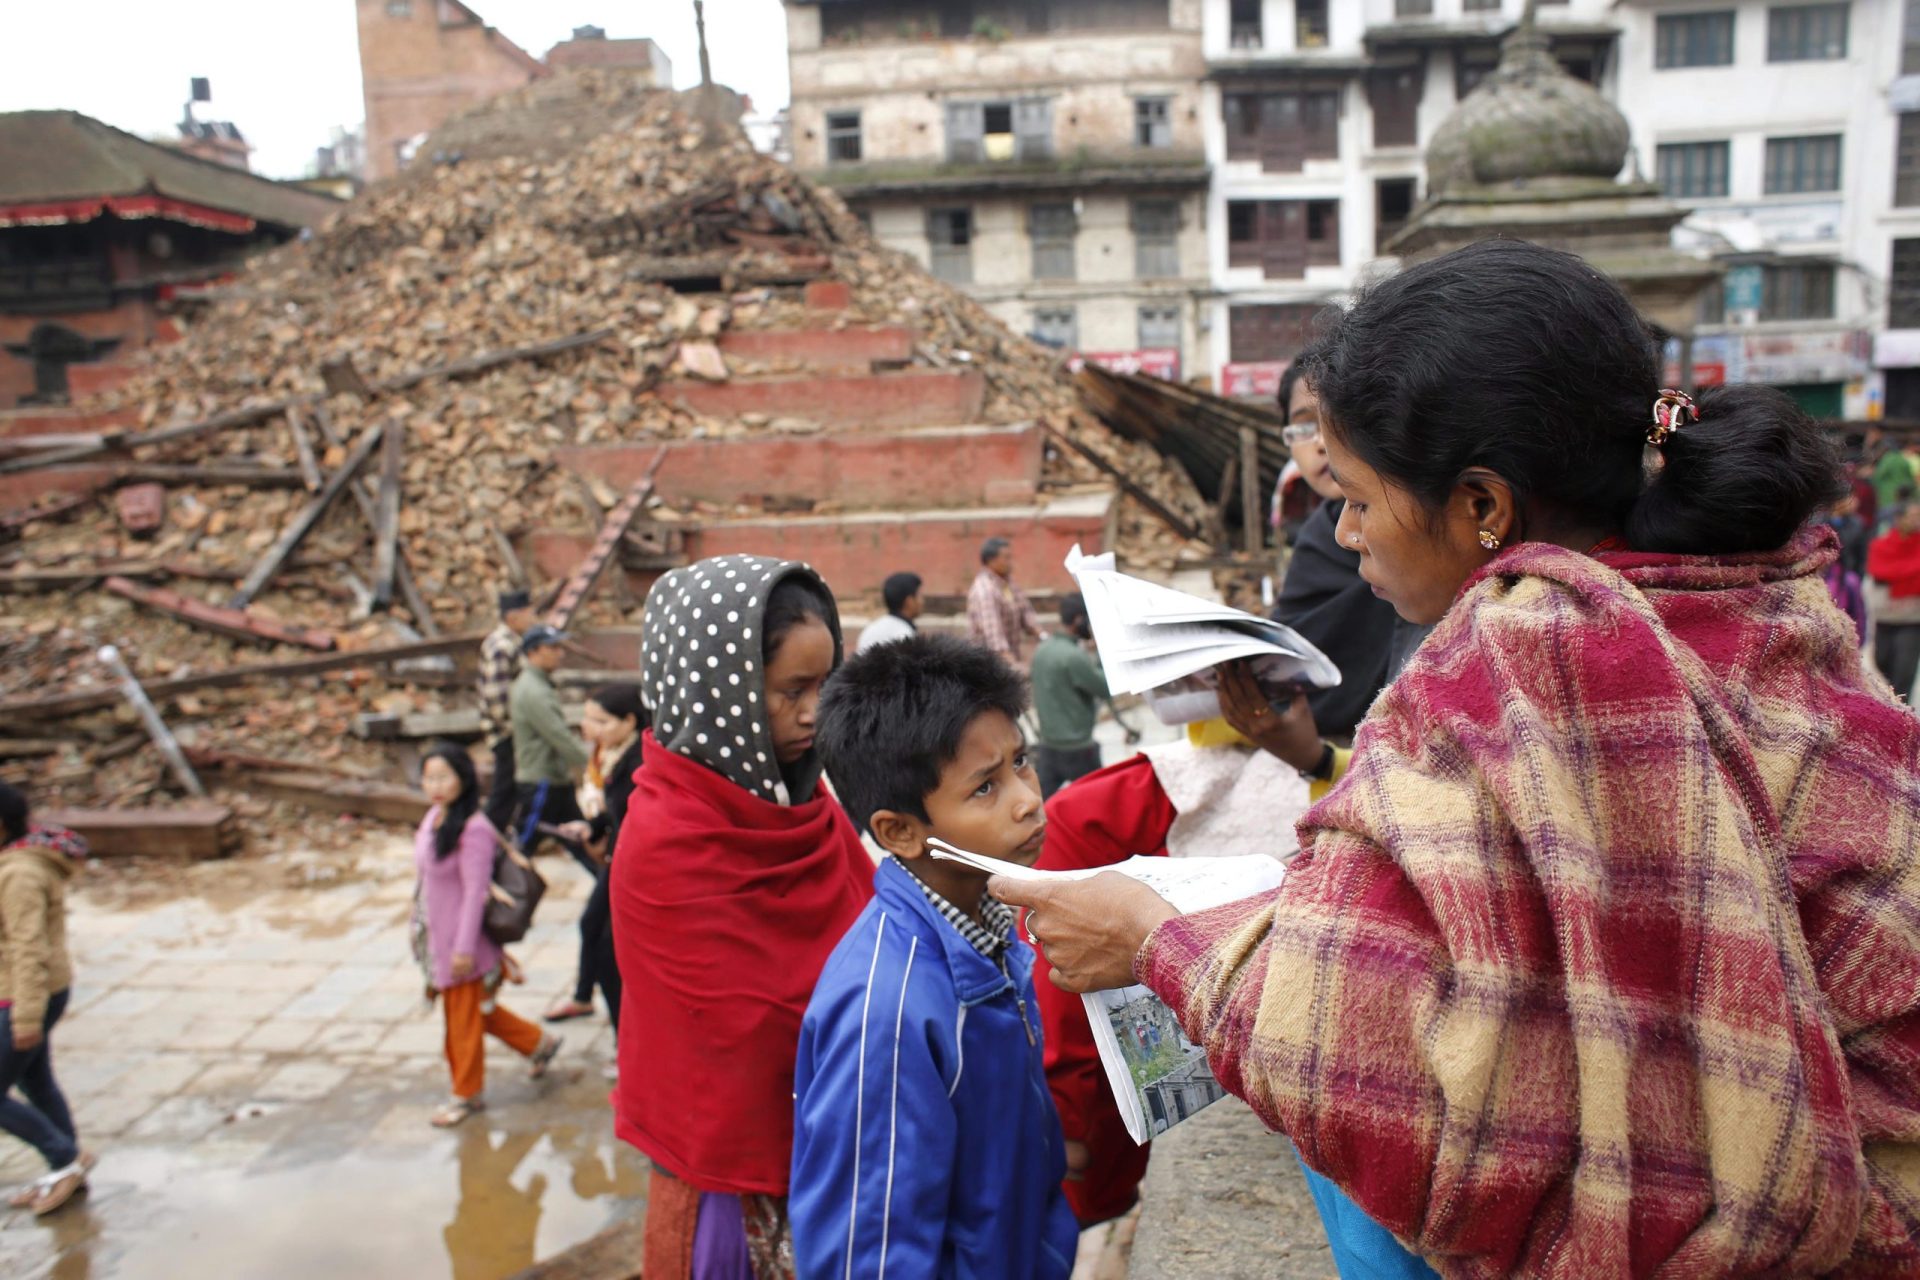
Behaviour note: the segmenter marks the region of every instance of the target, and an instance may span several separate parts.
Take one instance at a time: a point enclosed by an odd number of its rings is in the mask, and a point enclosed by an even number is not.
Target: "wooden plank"
[[[232,687],[260,679],[283,680],[476,650],[486,633],[476,632],[418,642],[282,662],[254,664],[193,675],[148,681],[144,686],[150,697],[159,698],[210,688]],[[0,700],[0,714],[59,715],[111,706],[122,699],[118,686]]]
[[[631,523],[654,488],[655,478],[668,453],[668,445],[662,444],[644,472],[608,515],[587,555],[571,576],[547,615],[548,623],[563,630],[591,591],[600,574],[614,554]]]
[[[236,609],[244,608],[279,570],[305,537],[324,515],[383,438],[384,427],[376,426],[367,431],[317,495],[298,513],[276,542],[248,574],[229,601],[229,607]]]
[[[189,465],[144,464],[135,463],[116,468],[112,482],[116,484],[155,483],[167,485],[240,486],[255,488],[297,488],[303,485],[303,475],[294,468],[242,464]]]
[[[123,576],[108,577],[104,585],[109,592],[194,625],[242,640],[274,644],[289,644],[324,652],[332,651],[337,645],[336,636],[324,630],[286,626],[277,622],[253,617],[240,610],[222,608],[165,588],[144,587]]]
[[[318,773],[249,772],[233,783],[251,794],[285,800],[316,811],[351,815],[413,826],[418,824],[431,806],[423,795],[411,788],[379,782],[349,780]]]
[[[38,757],[57,754],[71,744],[68,740],[39,738],[19,739],[0,737],[0,760]]]
[[[398,419],[386,423],[382,444],[382,463],[375,509],[373,579],[371,585],[375,607],[384,610],[390,607],[394,594],[404,441],[404,430]]]
[[[509,581],[515,588],[526,589],[529,585],[525,569],[513,546],[511,541],[497,523],[489,520],[488,528],[498,550]]]
[[[1260,498],[1260,463],[1258,435],[1252,426],[1242,425],[1239,429],[1240,456],[1240,478],[1243,544],[1245,552],[1250,556],[1259,554],[1265,546],[1264,527],[1264,506]]]
[[[404,549],[400,547],[396,556],[395,581],[402,600],[413,617],[415,628],[427,639],[434,639],[439,633],[430,609],[419,591]],[[363,481],[356,479],[349,485],[349,491],[371,530],[376,524],[376,502],[370,487]],[[315,426],[331,447],[338,447],[344,442],[333,428],[330,416],[322,405],[315,410]]]
[[[1043,421],[1042,426],[1052,436],[1081,456],[1117,483],[1125,492],[1184,540],[1206,541],[1203,535],[1187,522],[1162,504],[1149,492],[1129,478],[1112,463],[1059,428]]]
[[[291,404],[284,415],[296,449],[299,471],[306,488],[311,492],[316,492],[322,487],[323,481],[311,440],[301,409]]]
[[[72,829],[87,840],[91,857],[151,856],[197,861],[223,857],[237,847],[239,835],[231,808],[219,804],[201,803],[172,809],[92,809],[66,808],[37,811],[35,816],[42,821]]]
[[[481,715],[476,707],[452,711],[399,714],[365,713],[356,716],[350,727],[354,736],[367,740],[382,741],[477,737],[483,730]],[[568,718],[577,724],[577,714]]]

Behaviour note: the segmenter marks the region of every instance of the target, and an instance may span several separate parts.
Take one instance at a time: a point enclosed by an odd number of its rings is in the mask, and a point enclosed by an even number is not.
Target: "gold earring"
[[[1478,534],[1478,541],[1483,548],[1490,552],[1496,552],[1501,546],[1501,539],[1489,530],[1481,529]]]

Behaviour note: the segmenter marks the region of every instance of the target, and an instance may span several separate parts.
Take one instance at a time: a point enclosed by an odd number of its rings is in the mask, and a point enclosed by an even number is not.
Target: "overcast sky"
[[[231,119],[254,146],[254,169],[275,177],[302,177],[333,127],[360,123],[364,116],[353,0],[0,0],[0,110],[72,108],[141,135],[174,135],[191,76],[210,77],[214,99],[199,108],[200,119]],[[601,25],[610,38],[651,37],[667,51],[679,87],[698,83],[698,59],[691,0],[470,0],[470,7],[537,58],[579,25]],[[784,19],[780,0],[706,0],[708,39],[715,78],[751,96],[757,110],[770,110],[788,101]]]

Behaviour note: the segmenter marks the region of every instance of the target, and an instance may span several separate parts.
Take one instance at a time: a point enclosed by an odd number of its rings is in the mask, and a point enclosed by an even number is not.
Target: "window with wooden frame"
[[[1836,192],[1840,189],[1842,140],[1840,134],[1777,138],[1769,138],[1766,143],[1762,193],[1769,195]]]
[[[1825,262],[1770,264],[1763,269],[1763,293],[1759,319],[1763,321],[1820,320],[1834,318],[1836,274],[1834,264]]]
[[[1729,195],[1729,165],[1730,145],[1726,140],[1659,145],[1656,151],[1657,180],[1666,196],[1685,199],[1719,198]]]
[[[1178,244],[1179,206],[1178,201],[1167,199],[1142,199],[1133,202],[1129,216],[1135,244],[1135,276],[1139,279],[1177,278],[1181,275]]]
[[[1899,114],[1896,144],[1894,197],[1893,204],[1897,207],[1920,207],[1920,112],[1908,112]]]
[[[1171,99],[1164,97],[1141,97],[1135,99],[1135,146],[1142,148],[1159,149],[1172,147]]]
[[[1028,213],[1032,278],[1036,280],[1074,280],[1076,273],[1075,252],[1077,221],[1073,205],[1069,202],[1049,202],[1030,205]]]
[[[1892,243],[1890,271],[1888,328],[1896,329],[1920,329],[1920,239],[1896,239]]]
[[[1267,279],[1302,279],[1310,266],[1338,266],[1340,261],[1339,202],[1335,200],[1228,201],[1228,266],[1237,268],[1258,267]]]
[[[928,231],[930,243],[930,268],[936,278],[950,283],[963,285],[973,283],[971,244],[973,236],[973,221],[971,209],[962,207],[933,209],[928,211]]]
[[[1772,7],[1768,12],[1768,62],[1840,60],[1847,56],[1850,3],[1823,3]]]
[[[1396,67],[1377,66],[1367,73],[1366,86],[1373,123],[1373,142],[1375,147],[1417,146],[1418,142],[1418,108],[1425,86],[1424,63]]]
[[[827,157],[829,165],[858,162],[862,159],[860,113],[856,110],[828,112],[825,118]]]
[[[1078,346],[1076,309],[1070,306],[1036,308],[1033,313],[1032,338],[1043,345],[1062,350],[1076,350]]]
[[[1308,159],[1339,159],[1339,91],[1329,89],[1304,89],[1283,91],[1239,91],[1223,94],[1228,160],[1257,160],[1264,172],[1300,172]]]
[[[1664,69],[1733,65],[1735,10],[1657,15],[1655,31],[1655,68]]]

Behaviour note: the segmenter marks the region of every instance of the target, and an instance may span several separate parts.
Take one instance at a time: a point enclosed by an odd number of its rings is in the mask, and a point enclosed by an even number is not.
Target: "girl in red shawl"
[[[1920,722],[1869,668],[1821,576],[1838,551],[1831,530],[1805,522],[1839,487],[1827,437],[1780,392],[1742,385],[1689,397],[1658,388],[1658,349],[1620,289],[1576,257],[1522,242],[1486,242],[1418,265],[1362,294],[1303,357],[1321,400],[1331,462],[1349,501],[1338,528],[1370,584],[1408,620],[1439,625],[1362,723],[1345,777],[1298,824],[1301,852],[1274,893],[1183,918],[1139,883],[1112,874],[1065,885],[993,882],[995,895],[1023,906],[1062,986],[1079,991],[1144,981],[1173,1006],[1223,1082],[1293,1140],[1309,1171],[1339,1259],[1359,1245],[1453,1276],[1920,1275]]]
[[[624,979],[615,1131],[652,1160],[643,1269],[649,1280],[768,1280],[793,1271],[784,1209],[791,1158],[793,1076],[802,1014],[827,956],[871,895],[873,865],[836,800],[822,788],[812,731],[820,686],[842,658],[838,614],[825,584],[803,564],[736,554],[667,573],[648,594],[642,685],[653,718],[613,865],[610,890],[618,968]]]

